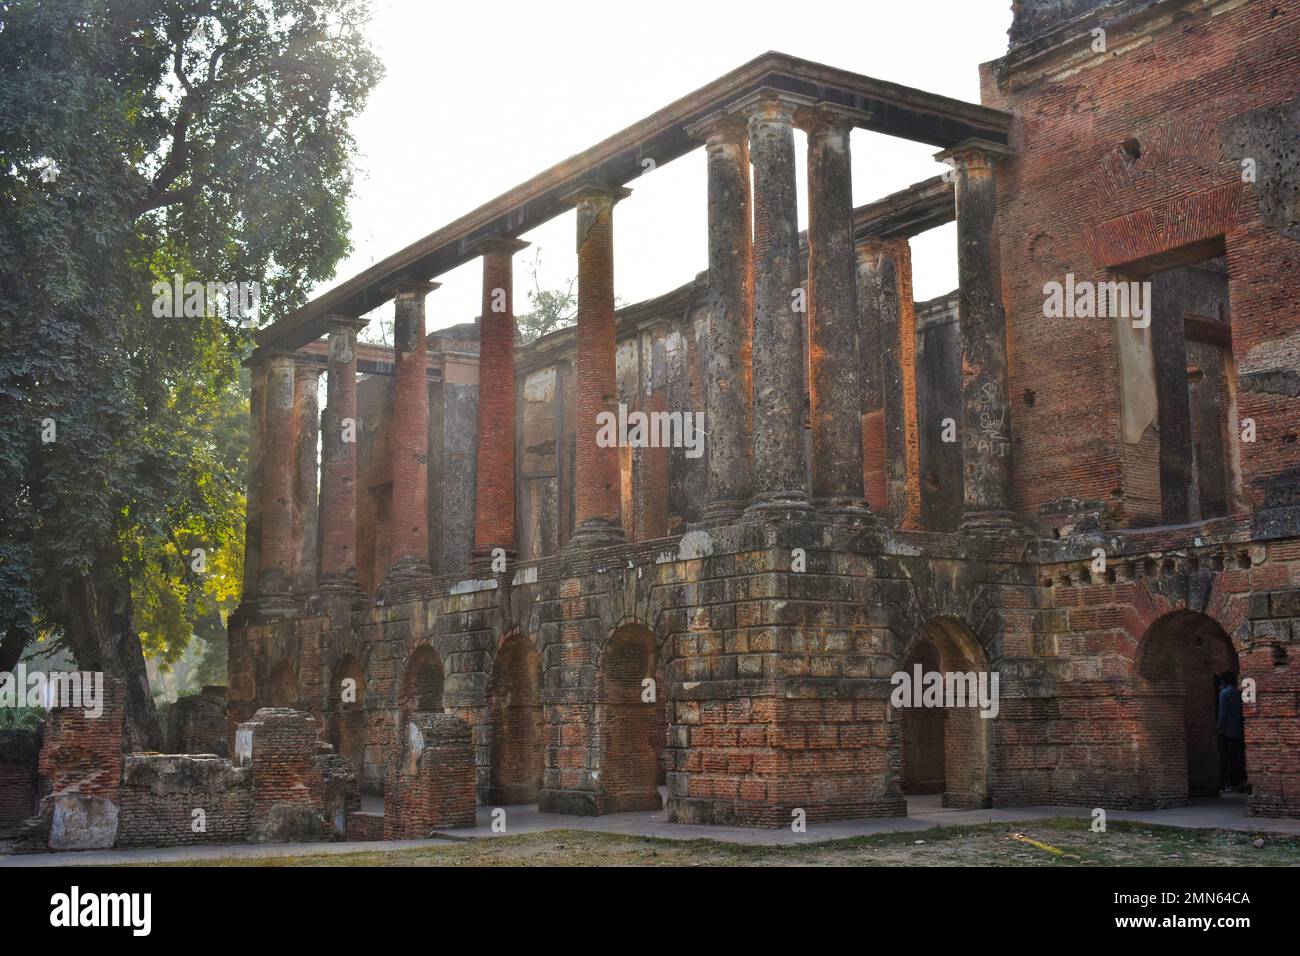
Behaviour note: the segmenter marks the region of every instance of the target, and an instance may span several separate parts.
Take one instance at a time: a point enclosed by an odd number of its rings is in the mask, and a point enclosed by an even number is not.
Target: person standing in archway
[[[1229,670],[1223,674],[1223,686],[1219,693],[1217,721],[1221,758],[1227,769],[1227,792],[1239,792],[1243,789],[1244,741],[1244,721],[1241,695],[1237,685],[1237,674]]]

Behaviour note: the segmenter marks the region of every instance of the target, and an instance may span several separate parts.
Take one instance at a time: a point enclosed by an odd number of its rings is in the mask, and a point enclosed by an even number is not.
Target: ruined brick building
[[[1018,2],[1007,55],[980,68],[983,106],[965,103],[777,53],[763,55],[382,261],[260,332],[253,357],[252,460],[244,604],[231,623],[228,718],[232,728],[268,705],[306,710],[373,795],[386,794],[389,835],[419,832],[419,800],[442,807],[537,802],[546,811],[588,814],[666,807],[673,820],[782,826],[801,808],[811,820],[905,813],[907,794],[940,791],[949,806],[1041,804],[1155,808],[1218,792],[1213,674],[1232,668],[1253,682],[1246,741],[1253,813],[1300,815],[1300,671],[1292,667],[1300,632],[1300,171],[1300,5],[1293,0],[1028,0]],[[696,281],[652,300],[614,309],[612,216],[646,156],[661,165],[697,147],[707,150],[709,263]],[[523,346],[516,339],[510,293],[518,235],[575,208],[579,259],[577,325]],[[849,134],[856,127],[934,145],[953,171],[856,209],[851,202]],[[1000,675],[1000,712],[901,710],[890,705],[891,675],[914,666]],[[703,456],[679,447],[609,447],[597,441],[596,416],[621,404],[638,411],[706,412]],[[1047,285],[1151,281],[1150,318],[1049,315]],[[909,238],[956,220],[960,289],[931,302],[913,302]],[[481,257],[485,305],[478,322],[426,334],[439,274]],[[395,299],[395,348],[356,343],[368,313]],[[809,228],[796,226],[795,127],[807,132]],[[441,785],[428,756],[475,774],[469,790]]]

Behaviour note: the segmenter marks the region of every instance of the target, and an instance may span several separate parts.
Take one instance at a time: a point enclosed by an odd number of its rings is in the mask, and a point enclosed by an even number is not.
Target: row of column
[[[359,599],[356,559],[357,499],[357,336],[368,320],[341,315],[327,316],[328,360],[324,370],[287,351],[260,350],[252,360],[250,471],[248,489],[244,592],[246,602],[265,614],[291,613],[303,599],[315,596]],[[515,552],[515,377],[511,255],[528,244],[508,237],[490,237],[474,244],[483,261],[483,308],[480,331],[480,387],[477,450],[475,558],[487,565],[500,549],[511,558]],[[394,300],[394,383],[388,447],[391,484],[390,567],[382,588],[392,596],[430,579],[428,527],[428,398],[425,299],[438,283],[403,278],[387,287]],[[327,402],[322,418],[316,400],[320,372],[327,372]],[[320,429],[319,498],[317,492],[317,421]]]
[[[708,159],[710,357],[707,369],[708,488],[705,521],[728,521],[744,513],[766,516],[796,515],[814,508],[834,520],[860,523],[872,520],[863,491],[863,413],[890,380],[881,364],[879,298],[859,297],[859,283],[879,281],[880,260],[855,251],[852,217],[850,134],[857,117],[849,111],[777,91],[760,91],[725,111],[707,117],[687,131],[705,141]],[[996,195],[992,166],[1004,147],[972,140],[937,156],[953,165],[958,229],[963,382],[964,531],[997,531],[1013,526],[1005,335],[994,224]],[[801,298],[793,130],[797,125],[807,133],[809,216],[806,302]],[[803,308],[807,313],[808,381],[811,469],[804,437]]]
[[[873,522],[864,492],[863,415],[882,390],[880,296],[860,295],[860,283],[881,261],[854,248],[850,140],[856,114],[790,94],[761,91],[689,128],[707,146],[710,350],[706,373],[707,487],[706,522],[820,512],[838,522]],[[328,398],[321,436],[319,519],[316,507],[316,384],[320,369],[297,363],[292,353],[262,352],[253,364],[253,423],[245,590],[266,610],[291,609],[296,594],[356,591],[356,337],[365,319],[329,316]],[[976,140],[938,155],[954,165],[959,253],[965,530],[1002,530],[1012,525],[1005,327],[994,228],[996,192],[992,167],[1002,147]],[[612,209],[629,189],[588,184],[566,197],[577,211],[578,293],[576,380],[575,530],[570,548],[610,545],[623,539],[618,448],[596,443],[599,413],[617,411]],[[481,566],[516,551],[514,321],[511,256],[528,244],[503,236],[481,239],[470,248],[483,257],[483,275],[474,557]],[[406,278],[388,287],[395,300],[393,417],[390,426],[392,501],[390,590],[428,579],[428,408],[425,297],[439,284]],[[797,124],[808,136],[809,218],[806,298],[801,279],[793,130]],[[804,444],[804,314],[807,322],[810,447]],[[319,576],[315,571],[319,520]]]

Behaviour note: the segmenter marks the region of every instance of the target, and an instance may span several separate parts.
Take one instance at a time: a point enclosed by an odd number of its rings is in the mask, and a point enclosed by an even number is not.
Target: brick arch
[[[338,660],[332,670],[326,709],[329,741],[338,753],[351,761],[360,776],[364,778],[365,754],[368,732],[366,708],[367,681],[363,666],[352,654],[346,654]]]
[[[1235,653],[1240,654],[1248,650],[1244,639],[1247,608],[1243,598],[1227,588],[1227,579],[1222,573],[1213,572],[1203,601],[1190,604],[1185,598],[1173,599],[1156,589],[1156,579],[1146,576],[1139,577],[1135,582],[1132,601],[1122,608],[1122,629],[1128,637],[1130,676],[1139,676],[1138,665],[1144,639],[1157,622],[1178,612],[1190,612],[1200,614],[1214,622],[1228,638]]]
[[[902,727],[898,736],[905,791],[910,783],[913,792],[933,792],[941,788],[943,806],[975,808],[990,806],[990,775],[992,743],[991,719],[982,717],[978,705],[959,708],[945,708],[937,718],[929,708],[890,708]],[[958,617],[934,616],[917,630],[900,660],[900,667],[913,676],[915,664],[921,663],[923,674],[934,668],[941,672],[973,673],[977,676],[990,673],[985,650],[971,628]]]
[[[443,693],[445,681],[445,672],[441,658],[430,644],[422,644],[414,649],[403,666],[398,702],[400,724],[404,724],[408,715],[417,712],[441,712],[443,708]]]
[[[658,641],[654,632],[643,624],[627,623],[615,629],[601,651],[598,664],[598,740],[601,805],[603,813],[662,809],[662,799],[657,788],[661,778],[667,739],[667,695],[661,696],[662,676]],[[643,682],[647,677],[655,680],[655,701],[643,701]]]
[[[299,702],[297,680],[292,661],[286,658],[276,663],[269,672],[264,693],[259,693],[259,701],[263,706],[296,708]]]
[[[1190,797],[1218,795],[1219,789],[1219,752],[1215,725],[1217,686],[1215,674],[1238,670],[1238,656],[1231,639],[1219,623],[1205,613],[1183,608],[1172,610],[1152,622],[1136,648],[1134,660],[1134,691],[1142,703],[1140,739],[1146,745],[1142,756],[1141,781],[1149,799],[1162,804],[1184,802]]]
[[[486,696],[486,716],[490,757],[488,801],[497,804],[536,803],[540,793],[545,765],[545,740],[544,711],[541,698],[542,674],[541,657],[535,641],[515,627],[502,636],[493,658]]]

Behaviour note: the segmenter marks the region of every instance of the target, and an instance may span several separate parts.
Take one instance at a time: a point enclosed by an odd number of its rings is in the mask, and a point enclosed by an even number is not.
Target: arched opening
[[[909,797],[940,793],[942,806],[972,808],[989,807],[989,718],[982,716],[981,695],[986,702],[994,687],[982,648],[969,628],[954,618],[934,618],[921,629],[904,660],[904,672],[908,678],[907,687],[918,686],[913,698],[921,700],[921,707],[908,700],[908,706],[895,708],[893,712],[901,724],[902,789]],[[938,674],[944,691],[936,700],[924,693],[928,675]]]
[[[665,710],[656,668],[657,650],[654,634],[637,624],[618,629],[612,637],[603,657],[603,743],[600,773],[606,812],[662,810],[662,798],[658,789],[660,760],[667,741]]]
[[[496,804],[536,803],[541,789],[544,763],[543,709],[540,696],[541,674],[540,660],[530,638],[517,633],[508,636],[499,649],[494,663],[487,696],[491,756],[489,802]]]
[[[266,706],[292,708],[296,708],[298,704],[297,682],[290,661],[286,659],[279,662],[273,667],[268,680],[267,690],[262,703]]]
[[[944,715],[942,709],[909,707],[900,711],[900,721],[902,726],[903,758],[902,789],[906,795],[941,794],[945,790]],[[915,643],[904,664],[904,673],[913,674],[917,665],[921,665],[922,673],[941,670],[939,652],[928,639],[921,637]]]
[[[335,666],[330,687],[329,728],[329,739],[337,752],[352,762],[359,775],[363,792],[377,792],[372,781],[368,780],[365,767],[365,753],[367,737],[367,717],[365,708],[366,680],[363,668],[353,655],[346,655]]]
[[[1225,758],[1237,756],[1240,776],[1244,781],[1244,751],[1238,756],[1221,750],[1216,726],[1221,674],[1238,671],[1238,657],[1227,634],[1211,616],[1183,609],[1166,615],[1150,625],[1138,647],[1137,671],[1149,694],[1146,710],[1146,738],[1149,742],[1142,772],[1156,793],[1194,797],[1217,796],[1230,775]]]
[[[419,712],[443,712],[444,669],[438,654],[431,646],[423,645],[415,650],[409,658],[403,673],[401,696],[399,700],[399,734],[404,734],[408,715]]]

